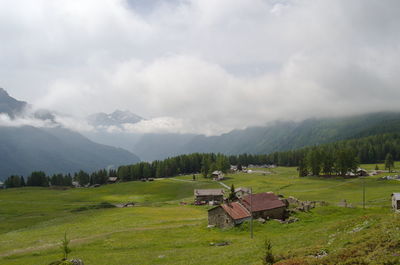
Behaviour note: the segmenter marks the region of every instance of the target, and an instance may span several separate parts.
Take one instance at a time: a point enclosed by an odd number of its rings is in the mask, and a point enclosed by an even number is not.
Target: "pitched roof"
[[[195,189],[194,191],[194,195],[197,196],[217,196],[225,194],[223,189]]]
[[[279,201],[279,197],[272,193],[260,193],[258,194],[254,194],[245,196],[243,199],[243,205],[248,209],[250,209],[250,202],[251,204],[251,208],[252,212],[255,212],[267,210],[283,207],[285,207],[285,203],[280,200]]]
[[[231,202],[233,203],[226,204],[222,204],[221,206],[230,217],[235,220],[246,218],[250,217],[250,214],[246,208],[239,203],[237,202]]]
[[[240,188],[236,188],[235,191],[236,192],[242,191],[248,193],[250,193],[250,188],[242,187],[238,187]]]

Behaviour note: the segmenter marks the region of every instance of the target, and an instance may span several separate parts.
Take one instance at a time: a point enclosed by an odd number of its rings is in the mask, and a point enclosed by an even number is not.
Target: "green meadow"
[[[207,206],[192,206],[194,188],[221,188],[220,183],[198,176],[194,182],[191,175],[145,182],[131,182],[108,185],[96,188],[61,189],[41,188],[23,188],[0,190],[0,264],[47,264],[61,258],[60,243],[65,231],[71,240],[72,257],[80,258],[87,264],[105,265],[122,264],[262,264],[263,243],[267,238],[271,241],[278,264],[394,264],[400,253],[400,218],[391,211],[390,196],[392,192],[400,192],[400,181],[383,181],[378,179],[387,173],[364,178],[350,178],[298,177],[295,168],[280,167],[272,169],[259,169],[254,173],[229,174],[223,182],[229,186],[233,183],[235,187],[252,187],[254,192],[272,191],[285,196],[293,196],[301,200],[326,201],[328,206],[319,206],[308,213],[299,213],[295,216],[300,221],[289,224],[281,224],[276,221],[268,221],[265,225],[254,221],[254,239],[250,238],[249,224],[244,224],[240,227],[224,230],[207,228]],[[127,208],[96,208],[100,203],[113,203],[135,202],[135,206]],[[342,208],[337,204],[345,198],[355,208]],[[366,209],[362,208],[364,185],[366,193]],[[229,242],[228,246],[211,246],[210,243]],[[363,165],[368,169],[373,169],[376,165]]]

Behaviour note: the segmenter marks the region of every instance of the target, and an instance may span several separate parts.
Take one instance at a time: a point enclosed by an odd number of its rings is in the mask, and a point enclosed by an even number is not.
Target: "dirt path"
[[[178,228],[188,226],[194,226],[200,223],[194,223],[192,224],[169,225],[162,226],[148,227],[137,227],[119,230],[103,233],[81,238],[71,239],[70,242],[73,245],[77,245],[90,242],[97,239],[111,235],[117,233],[136,231],[143,231],[150,230],[165,229]],[[9,256],[17,254],[22,254],[40,250],[50,249],[51,248],[58,247],[61,243],[52,243],[50,244],[46,244],[38,246],[25,248],[21,249],[16,249],[8,252],[0,253],[0,258]]]

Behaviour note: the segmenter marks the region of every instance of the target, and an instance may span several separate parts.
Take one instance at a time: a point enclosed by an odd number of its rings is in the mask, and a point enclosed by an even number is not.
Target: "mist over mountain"
[[[283,151],[342,140],[400,131],[400,112],[378,112],[344,117],[324,118],[311,118],[299,122],[291,121],[275,121],[263,126],[251,127],[215,136],[207,136],[199,134],[159,133],[149,133],[139,134],[126,131],[118,132],[106,131],[94,133],[90,132],[85,134],[91,139],[100,143],[121,147],[131,151],[138,155],[142,160],[149,161],[162,159],[176,155],[196,152],[234,154],[249,153],[256,154],[269,153],[277,151]]]
[[[9,96],[5,90],[0,90],[1,114],[6,115],[0,126],[0,179],[4,179],[12,174],[23,175],[25,176],[35,170],[42,170],[49,174],[74,172],[80,170],[91,171],[103,168],[114,167],[124,164],[136,163],[140,160],[137,156],[123,149],[95,143],[79,133],[63,127],[62,125],[57,123],[55,114],[47,110],[34,111],[33,114],[29,113],[24,113],[27,103],[19,101]]]
[[[27,107],[27,103],[23,101],[19,101],[11,97],[7,92],[7,91],[2,88],[0,88],[0,113],[4,113],[8,115],[8,116],[12,118],[19,114]]]
[[[141,121],[141,120],[145,120],[143,118],[129,111],[125,111],[117,110],[112,113],[108,114],[104,113],[97,113],[90,115],[87,119],[89,124],[98,127],[118,126],[120,127],[124,124],[134,124]]]

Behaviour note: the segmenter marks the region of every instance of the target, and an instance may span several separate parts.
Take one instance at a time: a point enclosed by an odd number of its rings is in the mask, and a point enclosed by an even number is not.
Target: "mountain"
[[[198,136],[193,134],[175,134],[171,133],[157,134],[154,133],[150,134],[145,134],[140,137],[136,142],[136,144],[132,145],[131,150],[135,150],[135,153],[141,153],[141,159],[145,161],[161,160],[170,157],[176,156],[185,153],[191,152],[191,150],[188,146],[194,138]],[[194,148],[193,150],[199,150]]]
[[[92,141],[80,134],[72,131],[54,123],[53,126],[49,128],[26,126],[16,126],[14,127],[0,126],[0,179],[4,179],[12,174],[27,175],[31,172],[37,170],[42,170],[49,174],[74,172],[80,170],[91,171],[103,168],[135,163],[141,161],[137,156],[123,149],[99,144]],[[18,101],[12,98],[3,90],[0,92],[1,112],[9,115],[13,119],[17,117],[26,103]],[[42,110],[34,114],[35,118],[41,119],[54,120],[54,115],[48,111]]]
[[[9,117],[13,118],[17,115],[21,113],[26,107],[27,103],[23,101],[19,101],[13,98],[2,88],[0,88],[0,113],[4,113],[8,115]]]
[[[174,134],[162,135],[164,134],[148,134],[144,135],[130,148],[142,158],[149,161],[157,159],[161,159],[179,154],[184,154],[196,152],[211,152],[229,154],[251,153],[256,154],[269,153],[277,151],[284,151],[314,145],[349,139],[362,137],[384,133],[400,132],[400,113],[394,112],[381,112],[345,117],[312,119],[308,119],[300,122],[287,121],[287,122],[280,121],[271,123],[265,126],[253,127],[241,130],[236,130],[217,136]]]
[[[133,124],[141,121],[143,118],[129,111],[123,111],[117,110],[110,114],[102,113],[98,113],[90,115],[87,119],[89,124],[96,127],[121,126],[126,123],[131,123]]]
[[[220,152],[228,154],[253,153],[258,154],[295,149],[307,146],[367,136],[383,133],[400,132],[400,113],[390,112],[381,112],[354,116],[333,118],[309,119],[299,122],[276,122],[264,127],[253,127],[242,130],[235,130],[229,133],[218,136],[197,136],[185,146],[184,152],[202,152],[206,151],[213,152]]]

